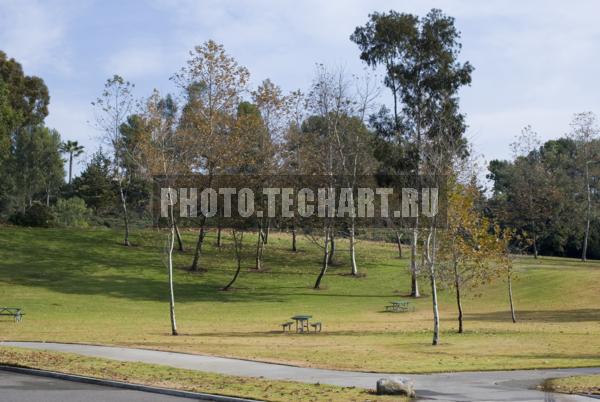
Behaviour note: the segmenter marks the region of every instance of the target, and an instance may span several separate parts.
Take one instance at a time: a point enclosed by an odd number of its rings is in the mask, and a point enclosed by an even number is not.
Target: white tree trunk
[[[355,239],[355,224],[354,219],[352,219],[350,231],[350,247],[351,269],[351,274],[355,276],[358,274],[358,270],[356,260],[356,255],[355,248],[356,244]]]
[[[173,206],[169,199],[170,209],[170,216],[171,222],[170,233],[168,237],[167,255],[168,265],[168,276],[170,295],[169,301],[170,313],[170,319],[171,323],[172,335],[178,335],[177,328],[175,313],[175,301],[173,279],[173,253],[176,234],[175,231],[175,224],[173,210]]]
[[[516,324],[516,315],[513,301],[512,282],[512,274],[510,271],[508,274],[508,287],[509,299],[511,314],[512,322]]]
[[[439,317],[439,311],[437,293],[436,278],[435,269],[433,265],[430,269],[430,277],[432,296],[432,304],[434,319],[434,325],[432,345],[438,345],[440,340],[439,327],[440,320]]]
[[[418,230],[416,224],[413,230],[411,242],[411,260],[410,264],[411,278],[411,297],[420,297],[419,284],[418,286],[417,271],[418,270],[417,263],[418,239]]]
[[[581,258],[583,262],[587,262],[587,253],[589,234],[590,227],[591,209],[591,190],[589,180],[589,167],[587,162],[585,171],[587,195],[587,206],[586,223],[584,239],[582,251],[582,256]]]
[[[127,207],[126,198],[123,190],[122,181],[120,178],[118,181],[120,197],[123,213],[124,222],[125,226],[125,230],[124,245],[126,246],[130,246],[129,237],[129,224]]]
[[[436,275],[435,263],[436,253],[435,247],[436,241],[436,230],[432,227],[427,239],[425,247],[425,253],[424,253],[427,264],[429,268],[429,273],[431,288],[432,302],[432,306],[434,321],[433,336],[432,345],[438,345],[440,340],[440,324],[438,300],[437,294]]]

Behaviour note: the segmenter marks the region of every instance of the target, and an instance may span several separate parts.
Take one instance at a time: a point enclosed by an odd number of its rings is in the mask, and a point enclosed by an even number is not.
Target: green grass
[[[403,297],[409,289],[408,259],[397,259],[395,245],[363,241],[358,244],[358,269],[366,276],[358,278],[345,275],[349,271],[347,243],[338,242],[338,262],[325,277],[322,290],[311,289],[320,266],[319,248],[303,237],[299,238],[299,253],[289,252],[290,237],[272,233],[265,254],[265,271],[252,272],[254,237],[247,235],[243,270],[233,291],[219,291],[233,275],[235,262],[228,237],[222,250],[214,247],[214,237],[207,237],[202,265],[206,272],[191,274],[186,269],[191,260],[191,251],[176,256],[176,310],[180,336],[170,336],[166,274],[162,256],[163,236],[155,231],[136,231],[133,240],[135,247],[127,248],[120,245],[121,233],[106,229],[74,230],[1,227],[0,232],[0,305],[22,306],[27,314],[21,324],[0,320],[0,339],[52,341],[107,344],[229,356],[318,367],[413,373],[420,372],[595,366],[600,365],[600,263],[556,258],[523,258],[518,265],[518,277],[514,284],[518,324],[510,322],[505,283],[501,281],[473,292],[464,300],[466,333],[457,335],[456,312],[452,293],[442,291],[440,300],[442,321],[441,346],[431,347],[432,312],[430,299],[426,296],[416,301],[417,312],[403,314],[385,313],[382,308],[389,302]],[[297,313],[309,313],[324,324],[321,334],[281,334],[279,324]],[[186,245],[191,249],[196,232],[185,232]],[[422,293],[429,294],[426,280],[421,280]]]
[[[123,362],[82,356],[73,354],[0,347],[0,364],[14,366],[49,370],[92,377],[181,390],[247,398],[268,401],[279,401],[286,402],[292,400],[301,402],[318,401],[346,402],[355,401],[394,401],[399,402],[406,401],[406,398],[383,396],[375,396],[374,392],[358,388],[313,384],[307,384],[289,381],[275,381],[246,377],[228,376],[151,364]]]
[[[600,395],[600,375],[584,375],[582,376],[576,376],[546,380],[543,384],[542,387],[545,391],[566,393],[573,394],[585,394]]]

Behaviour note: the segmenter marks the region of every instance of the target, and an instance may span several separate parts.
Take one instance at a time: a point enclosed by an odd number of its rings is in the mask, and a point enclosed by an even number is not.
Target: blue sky
[[[485,160],[510,157],[509,144],[522,127],[530,123],[543,140],[567,133],[573,113],[584,111],[599,112],[600,92],[598,77],[600,62],[600,2],[580,0],[566,1],[467,0],[427,1],[423,0],[369,1],[340,0],[318,1],[257,0],[249,1],[168,0],[74,1],[0,0],[0,49],[23,64],[26,73],[41,76],[50,88],[51,102],[47,124],[59,130],[65,139],[77,139],[91,151],[99,145],[98,134],[89,123],[92,119],[91,101],[98,95],[107,77],[117,72],[136,84],[136,96],[146,96],[155,87],[162,91],[173,90],[168,78],[183,65],[190,48],[209,39],[222,43],[230,54],[251,71],[253,86],[268,77],[286,90],[307,89],[317,62],[337,67],[342,66],[350,73],[363,71],[357,48],[348,38],[355,26],[365,23],[370,12],[393,9],[423,15],[434,6],[455,17],[462,36],[462,59],[470,61],[475,67],[472,86],[461,91],[462,109],[467,115],[468,137]]]

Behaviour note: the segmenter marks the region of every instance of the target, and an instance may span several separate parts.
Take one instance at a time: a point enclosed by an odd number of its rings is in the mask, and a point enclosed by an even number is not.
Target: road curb
[[[92,377],[82,376],[51,371],[12,366],[4,365],[0,365],[0,370],[22,374],[53,378],[69,381],[112,387],[159,394],[201,400],[220,402],[263,402],[258,400],[248,399],[219,395],[186,391],[122,382],[120,381],[108,380]]]

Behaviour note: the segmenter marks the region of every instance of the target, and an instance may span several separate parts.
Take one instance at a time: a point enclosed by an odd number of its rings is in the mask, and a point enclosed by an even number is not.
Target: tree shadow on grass
[[[387,294],[366,294],[344,293],[323,293],[329,289],[321,284],[321,289],[315,289],[311,286],[307,285],[307,286],[288,287],[284,286],[275,286],[268,288],[268,291],[261,291],[261,288],[257,287],[253,288],[253,293],[258,295],[271,296],[282,295],[271,291],[274,289],[303,289],[310,290],[307,292],[298,292],[286,294],[285,296],[290,296],[294,297],[298,296],[307,297],[344,298],[359,299],[370,298],[381,299],[394,297]],[[385,301],[381,302],[385,304]]]
[[[106,256],[87,253],[79,258],[72,255],[73,262],[66,262],[62,259],[56,260],[51,253],[47,253],[47,259],[43,261],[4,264],[0,263],[0,281],[10,285],[44,288],[59,293],[79,295],[100,295],[144,301],[168,301],[166,269],[159,266],[155,269],[139,267],[147,262],[150,266],[157,266],[156,259],[144,262],[143,255],[137,263],[123,262],[116,266],[110,266]],[[235,292],[224,292],[220,291],[231,274],[226,268],[199,275],[193,275],[182,271],[176,276],[175,287],[176,301],[181,302],[203,302],[207,301],[228,302],[242,302],[263,301],[284,303],[295,297],[339,298],[343,297],[364,299],[387,297],[380,294],[358,294],[326,293],[309,290],[306,285],[276,285],[268,287],[257,287],[240,282]],[[76,261],[86,261],[84,265]]]
[[[0,235],[0,243],[4,246],[0,253],[0,283],[44,289],[62,294],[109,296],[131,300],[168,302],[167,272],[160,246],[141,245],[133,248],[124,247],[114,240],[121,235],[113,231],[41,230],[12,230]],[[254,301],[285,302],[296,297],[341,297],[378,298],[381,294],[363,295],[318,292],[309,290],[306,284],[296,286],[275,283],[268,287],[255,287],[244,282],[243,276],[258,277],[246,272],[240,278],[237,292],[223,292],[219,291],[229,280],[233,272],[233,258],[208,256],[202,261],[217,266],[197,276],[184,270],[183,265],[190,261],[187,256],[176,255],[175,292],[177,302],[250,302]],[[273,269],[272,275],[284,279],[298,277],[297,284],[307,276],[313,277],[319,269],[316,262],[314,272],[299,270],[309,265],[309,258],[303,258],[283,269]],[[149,242],[159,244],[153,235]]]
[[[97,295],[117,297],[132,300],[168,302],[167,279],[157,275],[140,274],[137,269],[129,270],[122,268],[122,272],[114,273],[108,270],[58,266],[51,261],[36,262],[34,267],[24,268],[19,264],[0,264],[0,281],[10,285],[44,288],[57,293],[80,295]],[[182,278],[175,283],[176,301],[181,302],[203,302],[208,301],[227,302],[260,301],[282,302],[288,297],[284,295],[255,293],[250,290],[242,292],[219,292],[225,282],[218,278],[205,278],[195,281],[186,280]],[[89,255],[86,261],[91,261]]]
[[[321,332],[312,332],[296,333],[294,328],[289,332],[282,332],[281,329],[271,329],[263,331],[238,331],[194,332],[186,333],[185,336],[192,337],[199,337],[238,338],[245,338],[250,336],[257,337],[290,336],[295,336],[299,337],[312,336],[343,337],[356,337],[379,336],[385,335],[391,338],[398,336],[406,336],[407,332],[391,331],[348,330],[328,330],[327,326],[325,321]],[[285,321],[285,319],[271,323],[265,322],[265,327],[275,328],[277,327],[281,328],[280,321]],[[154,333],[151,335],[161,335],[161,333]]]
[[[283,333],[281,329],[277,330],[273,330],[265,331],[249,331],[231,332],[233,331],[225,332],[199,332],[181,333],[177,336],[184,337],[217,337],[221,338],[226,337],[238,338],[253,337],[269,337],[292,334],[295,334],[295,332],[287,332]],[[171,335],[168,333],[152,333],[149,335],[165,335],[163,334]]]
[[[589,309],[542,310],[516,310],[517,321],[529,321],[555,323],[578,322],[596,322],[600,321],[600,309]],[[511,320],[510,311],[497,311],[485,313],[470,313],[466,315],[468,320],[489,321],[507,322]]]
[[[106,231],[89,232],[57,230],[16,231],[9,236],[0,239],[7,247],[0,251],[0,282],[10,285],[44,288],[58,293],[80,295],[99,295],[145,301],[168,301],[167,271],[159,248],[147,247],[126,248],[114,242],[114,233]],[[225,269],[220,269],[195,279],[191,274],[176,273],[175,288],[177,302],[192,302],[213,301],[228,302],[255,301],[281,301],[286,299],[286,295],[242,293],[242,294],[219,292],[231,274]]]

